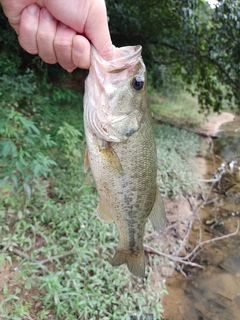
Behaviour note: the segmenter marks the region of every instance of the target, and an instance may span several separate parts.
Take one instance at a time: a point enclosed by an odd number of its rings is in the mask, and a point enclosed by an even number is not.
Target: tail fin
[[[139,253],[131,254],[127,253],[119,250],[117,250],[113,259],[111,263],[113,267],[114,266],[118,266],[123,264],[126,263],[129,270],[133,275],[140,278],[144,278],[145,274],[145,270],[144,253],[143,251],[137,252]]]

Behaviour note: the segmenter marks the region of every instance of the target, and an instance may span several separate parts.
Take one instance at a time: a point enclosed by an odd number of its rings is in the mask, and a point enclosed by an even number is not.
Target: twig
[[[225,235],[218,237],[213,238],[213,239],[206,240],[202,242],[201,242],[193,249],[191,253],[190,253],[184,257],[182,257],[182,259],[187,260],[191,258],[193,254],[197,252],[198,249],[207,244],[217,241],[225,239],[235,235],[239,232],[239,222],[238,220],[237,230],[236,228],[235,232]]]
[[[33,259],[28,255],[20,250],[16,248],[7,248],[7,252],[8,250],[9,252],[14,254],[22,258],[29,260]]]
[[[213,203],[217,201],[219,198],[217,195],[216,197],[204,202],[205,205],[208,205]]]
[[[188,230],[182,241],[182,243],[181,247],[185,245],[186,242],[189,237],[190,232],[192,229],[192,227],[194,219],[191,219],[189,222],[187,228],[188,226]]]
[[[210,196],[212,192],[213,188],[215,184],[215,180],[211,185],[208,193],[206,197],[203,193],[202,187],[203,186],[199,185],[202,191],[202,193],[203,203],[200,204],[199,207],[203,204],[206,204],[207,203]]]
[[[167,254],[164,253],[150,246],[146,245],[144,245],[144,250],[147,252],[153,253],[158,255],[163,256],[175,262],[176,262],[194,267],[202,268],[204,267],[200,265],[189,261],[189,259],[193,259],[193,254],[195,259],[197,252],[201,247],[202,250],[202,246],[206,245],[210,243],[228,238],[235,235],[239,232],[239,220],[238,222],[237,228],[234,232],[227,235],[222,236],[200,242],[192,251],[192,252],[187,255],[183,257],[179,257]],[[200,232],[200,240],[202,236]]]
[[[49,262],[51,262],[56,259],[61,259],[65,257],[73,254],[76,253],[76,250],[74,246],[70,251],[65,252],[59,255],[58,255],[45,259],[39,261],[38,259],[37,261],[32,264],[36,265],[41,265],[45,264]],[[32,257],[31,257],[25,253],[20,250],[16,248],[11,248],[11,249],[8,247],[4,249],[8,251],[11,253],[13,253],[17,255],[22,258],[24,258],[30,261],[32,260]],[[80,235],[77,240],[77,243],[81,237]]]
[[[144,235],[144,240],[147,240],[151,238],[157,238],[163,234],[163,233],[165,234],[166,233],[173,228],[177,227],[180,223],[185,222],[186,220],[186,218],[181,218],[181,219],[172,224],[168,225],[161,234],[159,234],[156,232],[155,231],[151,233],[146,235],[145,237]],[[190,216],[187,220],[188,221],[192,221],[193,216]]]
[[[214,149],[214,144],[212,139],[211,138],[210,143],[211,144],[210,151],[212,156],[213,164],[213,170],[215,173],[216,169],[216,165],[215,156],[213,149]]]
[[[181,223],[187,220],[185,219],[187,218],[183,218],[174,223],[169,225],[169,227],[168,225],[164,231],[164,233],[168,231],[168,230],[172,230],[171,229],[176,227]],[[188,220],[192,218],[190,216],[190,218]]]
[[[197,181],[203,182],[207,182],[205,183],[212,182],[219,182],[219,176],[218,178],[210,179],[200,179]]]
[[[148,252],[153,253],[158,255],[163,256],[169,259],[175,261],[173,262],[178,262],[183,264],[192,266],[195,267],[202,268],[204,267],[200,265],[192,262],[186,261],[179,257],[167,254],[166,254],[151,247],[147,245],[144,245],[144,250]]]
[[[201,225],[201,221],[199,218],[199,237],[198,244],[202,243],[202,234],[203,234]],[[195,252],[195,253],[192,257],[191,259],[192,261],[196,258],[197,254],[198,254],[203,250],[201,247],[201,250]]]
[[[74,254],[77,251],[75,250],[77,249],[73,248],[71,250],[59,255],[54,256],[40,261],[38,261],[35,263],[33,264],[45,264],[49,262],[53,262],[52,261],[57,259],[61,259],[67,256]]]
[[[43,260],[37,261],[33,263],[34,265],[45,264],[49,262],[51,262],[56,259],[61,259],[67,256],[74,254],[76,251],[75,247],[74,249],[73,247],[70,251],[65,252],[62,254],[54,256],[51,257]],[[7,248],[7,249],[9,252],[14,254],[20,257],[28,260],[30,261],[33,259],[30,256],[20,250],[16,248]]]

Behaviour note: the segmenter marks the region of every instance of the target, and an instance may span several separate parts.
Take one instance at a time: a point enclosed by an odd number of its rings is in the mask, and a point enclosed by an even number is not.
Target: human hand
[[[37,54],[46,62],[52,64],[58,62],[65,70],[72,71],[77,67],[89,69],[90,65],[90,43],[92,43],[102,57],[106,60],[110,60],[112,55],[113,48],[108,27],[106,8],[104,0],[21,0],[0,0],[5,14],[8,18],[9,22],[17,32],[20,45],[28,52],[32,54]]]

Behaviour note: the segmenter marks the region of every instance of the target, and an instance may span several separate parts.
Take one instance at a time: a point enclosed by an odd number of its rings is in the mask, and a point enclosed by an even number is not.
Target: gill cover
[[[118,142],[126,140],[139,129],[142,114],[136,106],[134,106],[135,96],[144,88],[145,76],[145,66],[141,57],[141,46],[131,46],[119,48],[114,48],[113,57],[112,61],[106,61],[101,57],[93,46],[91,48],[91,65],[85,85],[84,106],[84,121],[96,135],[100,138],[110,142]]]

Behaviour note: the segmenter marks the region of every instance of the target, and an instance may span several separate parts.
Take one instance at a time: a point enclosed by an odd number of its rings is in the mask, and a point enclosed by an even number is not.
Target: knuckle
[[[38,32],[37,37],[37,41],[42,43],[47,41],[48,42],[52,42],[54,38],[52,38],[54,37],[50,35],[45,32]]]
[[[57,49],[64,49],[68,48],[67,49],[71,48],[72,44],[72,43],[73,42],[68,39],[61,38],[55,37],[54,42],[54,47]]]
[[[53,64],[57,63],[57,60],[54,54],[44,53],[39,53],[40,58],[45,62],[49,64]]]

